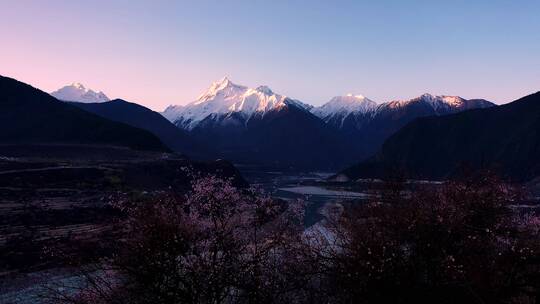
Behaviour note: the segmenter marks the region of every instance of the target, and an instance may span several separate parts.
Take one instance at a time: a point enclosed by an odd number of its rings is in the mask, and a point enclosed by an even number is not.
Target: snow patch
[[[110,100],[101,90],[97,92],[91,89],[86,88],[83,84],[77,82],[63,87],[51,93],[52,96],[60,100],[65,101],[69,101],[87,103],[97,103],[106,102]]]

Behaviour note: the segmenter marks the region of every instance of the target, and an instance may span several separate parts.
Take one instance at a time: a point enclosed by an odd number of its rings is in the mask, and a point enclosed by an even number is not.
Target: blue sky
[[[459,1],[153,1],[0,1],[0,74],[17,78],[49,92],[67,83],[78,82],[103,91],[111,97],[119,97],[144,104],[159,111],[169,104],[183,104],[193,100],[215,80],[227,75],[234,82],[251,86],[267,84],[275,91],[315,105],[321,104],[336,95],[351,93],[364,95],[378,102],[411,98],[426,92],[437,94],[460,95],[466,98],[485,98],[502,104],[540,89],[540,1]]]

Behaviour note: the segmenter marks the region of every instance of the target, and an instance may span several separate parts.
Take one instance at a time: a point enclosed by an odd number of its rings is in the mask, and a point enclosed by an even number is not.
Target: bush
[[[261,303],[289,302],[305,284],[302,274],[302,263],[296,261],[301,248],[302,218],[302,207],[274,200],[253,190],[240,190],[233,187],[231,181],[209,176],[196,179],[192,186],[193,190],[183,197],[166,196],[149,202],[117,206],[129,213],[123,225],[126,231],[125,238],[120,241],[116,255],[112,259],[99,261],[99,268],[85,273],[89,283],[82,291],[60,297],[64,302],[83,303],[196,303],[251,302]]]
[[[492,175],[484,175],[476,178],[468,177],[448,182],[440,188],[401,194],[397,200],[393,194],[389,200],[376,201],[368,204],[354,207],[347,211],[341,219],[336,231],[340,244],[329,256],[332,266],[327,278],[329,294],[335,302],[374,303],[507,303],[534,299],[538,290],[538,275],[539,239],[538,229],[530,222],[538,222],[539,217],[531,215],[525,217],[517,215],[509,206],[517,200],[516,191]],[[395,189],[389,189],[388,193],[395,193]]]

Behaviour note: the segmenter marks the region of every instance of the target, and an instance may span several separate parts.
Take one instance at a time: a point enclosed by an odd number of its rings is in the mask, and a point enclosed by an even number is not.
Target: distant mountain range
[[[162,114],[177,126],[189,132],[197,139],[214,147],[224,157],[238,162],[291,167],[307,167],[319,169],[336,169],[372,155],[389,136],[411,121],[419,117],[449,114],[475,108],[490,107],[494,104],[484,100],[468,100],[455,96],[434,96],[427,94],[411,100],[379,104],[360,95],[351,95],[335,97],[321,107],[315,107],[283,95],[277,94],[265,85],[254,89],[233,83],[227,77],[210,85],[212,86],[196,100],[184,106],[169,106]]]
[[[405,171],[413,178],[444,178],[453,174],[461,165],[475,169],[484,168],[495,170],[507,177],[520,180],[527,180],[540,175],[540,91],[505,105],[483,109],[478,109],[441,117],[424,117],[409,124],[390,137],[376,155],[370,159],[345,170],[341,173],[351,179],[367,177],[381,177],[396,169]]]
[[[85,111],[66,103],[60,101],[48,94],[19,81],[6,77],[0,76],[0,144],[26,143],[53,144],[61,143],[84,144],[101,144],[126,147],[143,150],[164,151],[170,151],[158,138],[149,132],[120,123],[111,121]]]
[[[96,103],[109,101],[109,98],[101,91],[97,92],[87,88],[80,83],[73,83],[70,85],[64,86],[58,90],[51,93],[52,96],[60,100],[64,101],[68,101],[88,103]]]
[[[351,179],[366,177],[380,177],[397,168],[405,171],[415,178],[445,178],[452,174],[461,163],[476,168],[499,168],[502,173],[510,177],[528,179],[540,175],[539,155],[540,151],[540,92],[508,104],[498,107],[486,100],[476,99],[467,100],[457,96],[435,96],[428,94],[412,99],[379,104],[361,95],[337,96],[318,108],[292,98],[275,93],[265,85],[254,89],[235,84],[226,78],[214,83],[195,101],[183,106],[169,106],[162,115],[140,105],[122,100],[91,102],[62,102],[48,94],[13,79],[0,76],[0,144],[80,144],[117,146],[150,151],[175,151],[196,158],[223,158],[240,164],[268,166],[276,168],[334,170],[358,162],[341,173]],[[84,88],[80,92],[95,92]]]
[[[179,127],[189,132],[197,139],[215,148],[221,156],[238,163],[300,168],[336,168],[355,159],[347,143],[339,133],[309,111],[311,107],[299,101],[275,93],[265,85],[254,89],[236,84],[225,78],[215,83],[195,101],[184,106],[170,106],[162,114]]]
[[[388,137],[410,122],[419,117],[447,115],[471,109],[491,107],[495,105],[488,101],[480,99],[467,100],[457,96],[434,96],[430,94],[423,94],[422,96],[409,100],[395,101],[378,104],[362,96],[355,96],[351,95],[335,97],[323,106],[312,109],[312,112],[331,126],[340,130],[357,153],[359,160],[368,157],[377,151]]]

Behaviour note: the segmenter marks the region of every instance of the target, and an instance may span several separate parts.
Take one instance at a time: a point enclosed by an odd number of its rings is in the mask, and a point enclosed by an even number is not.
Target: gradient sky
[[[111,98],[119,97],[159,110],[170,104],[183,104],[192,101],[214,81],[227,75],[233,82],[250,86],[267,84],[275,91],[315,105],[321,104],[334,96],[349,93],[362,94],[378,102],[411,98],[426,92],[492,100],[498,103],[503,103],[540,90],[540,1],[534,0],[372,1],[131,1],[0,1],[0,74],[16,78],[49,92],[71,82],[80,82],[93,89],[102,90]]]

